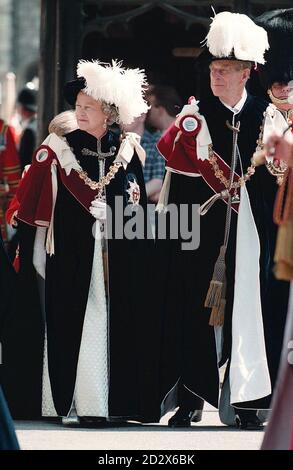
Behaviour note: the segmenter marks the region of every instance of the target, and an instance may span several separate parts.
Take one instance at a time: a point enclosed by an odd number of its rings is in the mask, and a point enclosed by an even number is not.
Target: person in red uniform
[[[5,218],[5,211],[16,192],[19,182],[21,174],[20,171],[20,165],[19,158],[12,132],[11,128],[0,118],[0,218],[1,232],[4,244],[8,242]]]

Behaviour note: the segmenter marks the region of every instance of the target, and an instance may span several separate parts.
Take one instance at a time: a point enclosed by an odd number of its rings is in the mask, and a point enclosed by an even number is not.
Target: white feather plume
[[[86,85],[84,92],[95,99],[104,101],[109,104],[114,104],[118,109],[120,122],[124,124],[129,124],[137,117],[148,111],[148,106],[143,96],[144,87],[148,87],[144,71],[139,69],[123,69],[121,62],[114,60],[109,64],[102,63],[98,60],[90,61],[81,60],[78,64],[77,69],[77,73],[78,77],[85,77]]]
[[[247,16],[243,14],[233,13],[225,11],[215,15],[210,26],[210,30],[206,38],[206,43],[210,52],[214,57],[223,58],[228,57],[234,54],[235,58],[239,60],[247,60],[263,64],[265,63],[264,56],[265,50],[269,49],[268,37],[266,32],[263,27],[258,26]]]

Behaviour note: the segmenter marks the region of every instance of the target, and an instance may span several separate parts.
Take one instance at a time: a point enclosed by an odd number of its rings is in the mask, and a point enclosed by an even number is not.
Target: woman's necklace
[[[101,148],[101,140],[102,136],[97,139],[97,153],[87,148],[83,148],[81,152],[85,156],[93,156],[98,159],[99,169],[99,181],[97,182],[90,178],[85,170],[78,171],[79,176],[84,182],[87,185],[93,190],[98,190],[98,194],[95,198],[105,201],[105,188],[115,176],[121,166],[121,163],[114,162],[110,167],[108,172],[105,176],[105,159],[114,156],[116,151],[116,147],[114,146],[111,147],[109,152],[103,152]]]
[[[111,181],[116,175],[116,174],[122,165],[122,163],[120,162],[115,162],[110,166],[109,170],[106,175],[101,176],[98,182],[95,181],[90,178],[89,177],[86,171],[82,170],[76,170],[79,176],[84,182],[87,186],[88,186],[93,190],[98,190],[98,194],[94,197],[97,199],[105,200],[105,196],[104,191],[105,188]]]

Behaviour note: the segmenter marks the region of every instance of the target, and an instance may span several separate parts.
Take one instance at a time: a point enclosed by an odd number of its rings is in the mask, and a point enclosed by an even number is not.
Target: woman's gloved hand
[[[106,219],[107,211],[106,202],[102,201],[98,199],[94,199],[91,203],[91,205],[89,209],[92,216],[96,219],[100,221],[105,221]]]

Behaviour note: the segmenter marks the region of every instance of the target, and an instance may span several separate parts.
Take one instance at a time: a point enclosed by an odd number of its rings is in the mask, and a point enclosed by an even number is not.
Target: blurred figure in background
[[[182,108],[182,101],[174,87],[169,86],[159,85],[152,85],[149,89],[146,95],[148,103],[151,107],[147,115],[147,119],[146,124],[147,126],[163,132],[168,129],[169,126],[174,123],[176,116]]]
[[[19,143],[19,152],[22,170],[23,170],[26,165],[31,163],[33,154],[36,148],[37,140],[37,91],[33,89],[26,86],[22,89],[18,95],[17,100],[17,110],[19,114],[21,122],[22,130]]]
[[[150,106],[146,121],[147,128],[152,128],[156,131],[153,134],[146,130],[142,140],[142,145],[145,149],[147,154],[144,171],[147,193],[150,201],[157,203],[159,198],[159,194],[161,189],[165,171],[165,164],[164,159],[157,150],[155,143],[174,121],[182,106],[182,101],[176,90],[172,86],[156,85],[152,85],[149,89],[146,95],[148,103]]]

